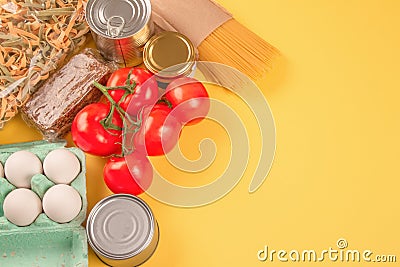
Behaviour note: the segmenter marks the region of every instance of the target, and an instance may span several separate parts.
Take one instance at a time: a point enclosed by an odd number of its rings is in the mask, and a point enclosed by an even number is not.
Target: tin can
[[[188,77],[193,76],[196,69],[196,52],[193,44],[188,37],[179,33],[166,31],[168,32],[162,32],[155,35],[148,41],[144,48],[143,56],[143,60],[146,67],[148,69],[154,74],[161,88],[165,88],[169,83],[178,78],[183,77]]]
[[[149,259],[154,252],[157,246],[159,238],[159,230],[158,225],[149,206],[144,201],[137,197],[131,195],[121,194],[117,194],[108,197],[98,202],[89,214],[86,228],[89,244],[100,259],[105,263],[111,266],[124,267],[131,267],[140,265]]]
[[[154,30],[154,25],[151,19],[151,5],[150,0],[88,0],[86,8],[86,19],[91,30],[93,38],[99,51],[105,58],[116,62],[121,66],[135,66],[143,63],[143,49],[145,44],[153,34]]]

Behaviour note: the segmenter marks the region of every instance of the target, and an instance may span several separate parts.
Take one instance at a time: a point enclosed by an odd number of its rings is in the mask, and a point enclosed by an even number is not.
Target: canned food
[[[89,0],[86,9],[86,19],[90,27],[94,41],[102,56],[109,60],[114,61],[123,66],[135,66],[143,63],[143,49],[145,44],[153,34],[154,30],[154,26],[151,20],[151,7],[150,0]]]
[[[160,87],[164,88],[175,79],[186,76],[187,77],[192,76],[196,68],[196,54],[194,46],[190,40],[185,35],[175,32],[162,32],[155,35],[149,40],[145,46],[143,54],[143,60],[146,67],[155,75]]]
[[[159,237],[159,232],[158,225],[149,206],[144,201],[137,197],[131,195],[121,194],[117,194],[108,197],[97,203],[88,216],[87,227],[88,242],[99,258],[105,263],[111,266],[126,267],[138,266],[150,258],[157,246]]]

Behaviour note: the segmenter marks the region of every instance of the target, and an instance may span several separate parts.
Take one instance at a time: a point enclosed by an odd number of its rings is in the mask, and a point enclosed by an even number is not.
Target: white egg
[[[4,178],[4,170],[2,165],[0,161],[0,177]]]
[[[31,152],[27,151],[18,151],[9,156],[5,163],[4,169],[6,178],[15,186],[21,188],[31,188],[31,181],[32,177],[36,174],[40,174],[43,172],[42,165],[41,161],[36,155]]]
[[[43,162],[44,174],[52,181],[57,184],[70,184],[77,176],[80,172],[81,168],[80,163],[77,157],[70,151],[66,149],[60,148],[62,149],[57,149],[50,152],[46,157]]]
[[[24,188],[19,188],[21,189],[16,189],[10,192],[6,197],[3,204],[4,216],[12,223],[18,226],[27,226],[34,222],[35,220],[42,211],[42,205],[39,196],[32,191]]]
[[[77,190],[68,185],[60,184],[52,187],[46,192],[43,198],[43,209],[46,215],[52,220],[59,223],[66,223],[72,221],[79,213],[82,207],[82,200],[80,195]]]

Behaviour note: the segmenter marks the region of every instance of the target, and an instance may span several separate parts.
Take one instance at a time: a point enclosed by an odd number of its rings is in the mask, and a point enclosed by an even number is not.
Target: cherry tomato
[[[121,130],[105,129],[101,123],[107,116],[109,112],[109,109],[107,105],[103,103],[95,103],[87,106],[80,111],[74,119],[71,129],[72,134],[72,138],[76,146],[83,150],[83,151],[93,155],[106,157],[115,154],[121,154],[122,133]],[[122,128],[122,120],[118,114],[114,112],[112,119],[112,123],[116,126]]]
[[[166,92],[164,96],[172,105],[174,109],[173,115],[183,124],[190,125],[197,124],[206,117],[209,111],[210,107],[210,103],[209,96],[203,84],[195,79],[185,77],[177,79],[168,85]]]
[[[157,102],[158,98],[158,86],[156,81],[152,74],[146,70],[141,68],[123,68],[114,72],[110,77],[107,83],[107,87],[125,86],[126,84],[129,73],[131,72],[130,77],[130,81],[134,81],[136,83],[136,87],[134,89],[134,93],[127,95],[125,99],[120,103],[121,108],[128,112],[129,114],[133,116],[137,115],[140,110],[145,106],[149,105],[153,105]],[[110,94],[114,101],[119,102],[125,93],[125,89],[118,89],[114,90],[109,90],[109,94]]]
[[[174,148],[178,141],[181,128],[181,124],[179,122],[174,116],[170,115],[171,111],[165,104],[157,104],[153,107],[146,107],[143,111],[143,121],[139,130],[134,137],[134,145],[135,149],[141,151],[149,156],[160,156],[169,153]]]
[[[149,188],[151,184],[153,176],[153,171],[152,166],[147,157],[140,153],[135,152],[122,158],[118,157],[111,157],[106,164],[103,170],[104,181],[108,187],[113,193],[120,194],[126,194],[139,195]]]

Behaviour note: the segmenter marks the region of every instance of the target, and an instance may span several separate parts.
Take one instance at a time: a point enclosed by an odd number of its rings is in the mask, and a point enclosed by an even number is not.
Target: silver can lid
[[[106,198],[97,203],[90,213],[88,218],[87,225],[88,242],[96,253],[110,259],[121,260],[131,258],[139,254],[149,246],[153,238],[155,230],[155,221],[151,210],[145,202],[135,196],[122,194],[117,194]]]
[[[150,20],[151,16],[151,5],[150,0],[89,0],[86,9],[86,19],[92,31],[99,35],[112,39],[119,39],[129,37],[136,34],[145,27]]]

